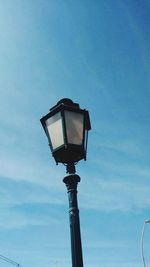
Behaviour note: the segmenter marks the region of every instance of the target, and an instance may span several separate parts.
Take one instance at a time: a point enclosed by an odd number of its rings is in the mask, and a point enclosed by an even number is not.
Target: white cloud
[[[147,135],[145,134],[150,131],[149,125],[144,124],[144,125],[134,122],[127,121],[127,122],[120,123],[118,122],[117,124],[109,122],[109,125],[107,122],[103,122],[99,123],[100,122],[94,122],[94,126],[95,132],[93,133],[93,137],[91,141],[94,148],[95,149],[101,151],[101,149],[112,152],[118,151],[120,154],[125,155],[129,157],[143,158],[145,156],[149,155],[148,144],[149,144],[149,140]]]
[[[1,229],[3,228],[7,229],[22,228],[28,226],[43,226],[47,225],[58,224],[59,222],[60,221],[55,218],[42,216],[39,215],[38,217],[31,214],[27,214],[15,211],[10,208],[7,207],[7,209],[0,208],[1,215],[0,220],[0,225]]]
[[[66,196],[57,190],[57,195],[55,190],[51,188],[27,182],[19,182],[6,178],[1,178],[0,197],[0,228],[20,228],[32,225],[38,226],[43,225],[43,226],[47,225],[58,224],[60,223],[59,212],[55,212],[55,208],[52,212],[53,216],[49,216],[46,212],[54,205],[58,205],[63,207],[64,203],[66,200]]]
[[[3,177],[7,177],[13,180],[24,181],[26,181],[47,186],[58,188],[61,186],[63,177],[63,173],[60,172],[60,168],[59,167],[55,167],[55,163],[53,159],[52,158],[52,162],[48,159],[44,161],[40,157],[40,155],[38,156],[35,151],[28,155],[28,151],[22,152],[23,153],[18,152],[18,154],[12,151],[7,151],[8,153],[7,152],[6,154],[4,150],[1,150],[0,155],[1,159],[0,164],[0,176]],[[64,175],[65,173],[65,167],[64,169]],[[34,152],[35,154],[35,159],[34,156]]]
[[[88,185],[88,187],[84,190],[80,191],[80,192],[82,199],[81,204],[84,208],[91,209],[101,210],[106,212],[113,211],[119,211],[124,212],[129,211],[136,212],[145,208],[148,208],[150,204],[150,196],[149,194],[150,190],[150,186],[146,185],[140,183],[138,184],[134,182],[115,180],[115,179],[111,181],[110,180],[106,180],[100,179],[99,181],[96,179],[92,178],[92,186]]]

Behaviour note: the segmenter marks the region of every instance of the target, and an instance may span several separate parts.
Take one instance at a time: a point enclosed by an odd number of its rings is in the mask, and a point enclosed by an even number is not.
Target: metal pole
[[[141,241],[141,255],[143,263],[143,266],[146,267],[146,265],[144,255],[144,241],[143,243],[144,239],[145,223],[145,220],[144,222],[142,230]]]
[[[67,175],[69,176],[64,177],[63,181],[66,185],[68,193],[69,205],[69,213],[70,225],[71,245],[72,263],[72,267],[83,267],[82,247],[81,241],[80,224],[79,217],[79,213],[77,197],[77,185],[79,181],[80,183],[80,178],[78,175],[74,174]]]
[[[145,220],[143,225],[141,239],[141,255],[143,263],[143,266],[146,267],[146,264],[144,254],[144,239],[145,225],[148,223],[150,223],[150,220]]]

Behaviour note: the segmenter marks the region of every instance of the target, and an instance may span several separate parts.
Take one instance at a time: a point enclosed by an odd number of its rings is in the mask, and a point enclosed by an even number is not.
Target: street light
[[[146,264],[144,254],[144,239],[145,225],[148,223],[150,223],[150,220],[145,220],[143,225],[141,239],[141,255],[144,267],[146,267]]]
[[[62,180],[66,185],[68,191],[69,207],[70,228],[71,242],[72,267],[83,267],[82,249],[80,229],[79,212],[78,208],[77,193],[77,186],[80,181],[80,177],[74,173],[76,172],[75,167],[76,163],[82,159],[86,160],[88,133],[91,128],[90,120],[88,111],[84,109],[80,109],[79,104],[75,103],[71,100],[67,98],[63,98],[55,106],[51,108],[49,113],[41,118],[41,122],[49,142],[50,148],[53,156],[57,164],[62,162],[66,167],[66,172],[69,174]]]

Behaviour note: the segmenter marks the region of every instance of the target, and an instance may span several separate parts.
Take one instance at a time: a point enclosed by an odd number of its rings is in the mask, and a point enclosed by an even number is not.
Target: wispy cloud
[[[0,192],[0,211],[1,215],[0,220],[0,224],[1,228],[19,228],[25,227],[29,225],[44,225],[59,224],[60,222],[59,213],[52,211],[53,216],[48,216],[46,212],[48,207],[52,207],[57,205],[63,207],[65,199],[61,193],[61,191],[57,190],[57,195],[51,187],[47,187],[33,183],[29,182],[19,181],[14,180],[3,177],[4,178],[0,178],[1,185]]]
[[[98,129],[96,125],[94,126],[96,130],[91,141],[90,155],[90,159],[88,163],[91,167],[86,175],[86,190],[82,191],[82,193],[84,200],[84,205],[86,208],[99,209],[105,211],[111,211],[115,210],[122,211],[131,211],[135,212],[149,207],[150,203],[149,190],[150,190],[149,181],[150,176],[149,157],[149,141],[145,133],[150,129],[148,125],[141,125],[135,122],[131,124],[130,122],[122,124],[108,123],[104,122],[98,123]]]
[[[115,180],[115,179],[111,181],[109,180],[99,179],[99,181],[96,179],[92,178],[92,184],[95,185],[91,187],[90,185],[86,188],[86,192],[82,190],[82,202],[81,202],[84,208],[100,210],[102,210],[106,212],[113,211],[118,211],[125,212],[127,211],[136,212],[145,208],[148,208],[150,204],[150,195],[149,197],[150,186],[148,185],[137,184],[134,182]]]
[[[60,171],[58,167],[56,171],[55,168],[51,168],[51,166],[48,161],[47,163],[42,162],[41,164],[40,159],[33,159],[29,156],[27,159],[25,154],[21,156],[23,157],[16,156],[15,153],[13,157],[13,155],[7,155],[9,156],[4,155],[1,157],[0,168],[0,176],[3,177],[8,177],[13,180],[15,180],[22,181],[22,180],[47,186],[48,185],[55,187],[60,187],[61,185],[62,175]]]
[[[145,124],[141,124],[134,121],[130,122],[131,121],[117,122],[111,122],[107,123],[106,121],[97,122],[95,121],[93,126],[95,130],[93,134],[94,135],[91,141],[92,142],[92,146],[97,147],[100,149],[104,149],[117,151],[127,156],[142,157],[148,154],[148,149],[147,145],[149,144],[149,140],[147,135],[145,133],[149,131],[150,129],[149,125]]]
[[[0,225],[1,229],[3,228],[8,229],[21,228],[29,226],[43,226],[48,225],[57,224],[59,221],[54,218],[46,218],[41,216],[35,217],[34,215],[24,214],[20,212],[13,211],[13,210],[7,207],[7,211],[6,209],[0,209],[1,215],[0,221]]]

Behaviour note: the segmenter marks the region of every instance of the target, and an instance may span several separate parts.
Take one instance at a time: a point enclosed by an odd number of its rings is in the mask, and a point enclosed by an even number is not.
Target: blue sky
[[[0,119],[1,123],[0,132],[0,254],[19,262],[24,267],[71,267],[68,207],[68,202],[66,190],[62,180],[65,175],[65,166],[56,166],[51,156],[45,135],[39,120],[60,98],[67,97],[80,104],[81,108],[89,109],[91,119],[92,129],[89,137],[87,162],[80,162],[77,166],[77,173],[82,177],[79,186],[79,201],[84,263],[85,267],[138,267],[142,265],[140,254],[140,238],[144,219],[150,219],[150,140],[149,136],[150,128],[150,52],[149,48],[150,38],[149,30],[150,26],[150,4],[148,0],[122,0],[110,1],[84,0],[80,1],[64,0],[0,0]],[[150,258],[148,249],[150,240],[150,226],[146,225],[145,252],[146,263],[150,263]],[[2,266],[6,267],[11,264],[1,262]]]

